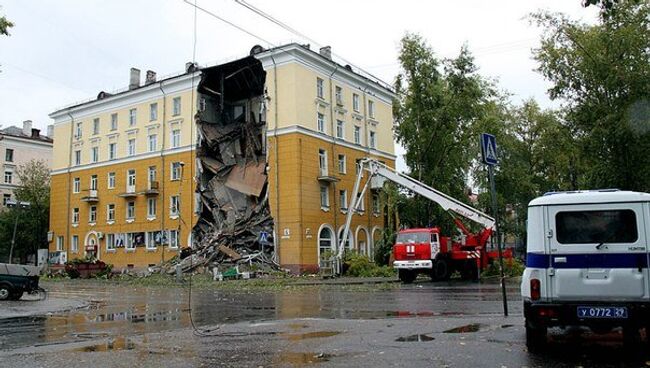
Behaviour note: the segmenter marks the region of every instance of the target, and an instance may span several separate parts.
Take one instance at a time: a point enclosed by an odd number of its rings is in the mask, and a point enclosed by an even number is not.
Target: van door
[[[549,277],[551,288],[550,294],[551,299],[572,300],[614,300],[619,301],[649,299],[648,280],[648,259],[646,237],[644,203],[601,203],[597,204],[550,206],[548,212],[550,262]]]

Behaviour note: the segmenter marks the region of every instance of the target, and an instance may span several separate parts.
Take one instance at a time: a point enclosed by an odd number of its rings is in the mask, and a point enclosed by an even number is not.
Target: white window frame
[[[128,201],[126,205],[126,218],[127,220],[131,220],[135,219],[136,212],[135,209],[135,201]]]
[[[360,97],[357,93],[353,94],[353,111],[358,112],[360,111]]]
[[[158,103],[156,102],[152,103],[151,103],[149,107],[150,107],[150,118],[149,116],[150,121],[156,121],[158,118]]]
[[[180,207],[180,199],[179,195],[174,195],[170,196],[170,202],[169,213],[170,217],[174,218],[179,216],[180,210],[179,205]]]
[[[109,151],[109,160],[113,160],[116,159],[117,147],[117,143],[109,143],[109,147],[108,145]]]
[[[115,187],[115,172],[109,172],[107,176],[107,188],[110,189],[114,189]]]
[[[376,149],[376,132],[374,131],[369,131],[369,147],[373,149]]]
[[[77,253],[79,250],[79,236],[77,235],[73,235],[71,238],[71,252],[73,253]]]
[[[339,190],[339,203],[340,209],[344,211],[348,209],[347,190]]]
[[[321,78],[317,77],[316,83],[316,87],[317,97],[323,99],[324,97],[324,80]]]
[[[148,184],[152,184],[151,183],[156,181],[157,173],[157,167],[155,166],[149,166],[148,171]]]
[[[9,184],[13,184],[13,171],[14,170],[6,169],[4,173],[4,183]]]
[[[80,215],[79,208],[77,207],[72,209],[72,224],[77,224],[79,223],[79,219]]]
[[[132,127],[136,125],[137,123],[137,108],[133,108],[129,110],[129,126]]]
[[[361,145],[361,126],[355,125],[354,128],[354,143],[358,145]]]
[[[92,174],[90,178],[90,190],[97,190],[98,188],[98,177],[96,174]]]
[[[75,150],[74,153],[74,165],[77,166],[81,165],[81,150]]]
[[[75,139],[77,139],[78,140],[82,138],[83,128],[83,124],[82,122],[78,122],[76,123],[75,132]]]
[[[93,147],[91,147],[91,160],[94,164],[95,163],[99,161],[99,147],[95,146]]]
[[[174,181],[179,180],[181,180],[182,172],[182,167],[179,162],[172,162],[171,165],[170,176],[170,180]]]
[[[57,236],[56,245],[56,251],[63,251],[64,243],[64,236]]]
[[[93,224],[97,222],[97,206],[93,205],[89,207],[89,223]]]
[[[106,209],[107,213],[107,222],[115,221],[115,204],[111,203],[109,205],[108,203]]]
[[[180,115],[182,110],[181,101],[181,96],[176,96],[178,97],[174,97],[172,101],[172,116],[178,116]]]
[[[338,161],[338,170],[340,174],[346,174],[346,165],[347,167],[346,157],[344,154],[340,154],[339,153],[337,163]]]
[[[136,246],[134,242],[134,233],[126,233],[125,236],[125,251],[134,251],[136,248]]]
[[[339,139],[345,140],[345,122],[342,120],[337,120],[336,127],[336,137]]]
[[[146,232],[145,235],[145,239],[146,249],[149,250],[156,250],[157,246],[156,247],[155,236],[155,232]]]
[[[147,218],[150,219],[154,219],[156,218],[157,206],[157,198],[148,198],[147,201]]]
[[[14,160],[14,149],[6,148],[5,153],[5,161],[8,162],[13,162]]]
[[[74,179],[73,177],[73,185],[72,192],[75,193],[80,193],[80,179],[79,177],[75,177]]]
[[[171,140],[170,138],[172,148],[175,148],[180,147],[181,141],[181,129],[179,128],[175,129],[172,129],[171,134]]]
[[[320,185],[320,201],[321,209],[325,210],[329,210],[330,205],[329,198],[329,190],[328,186],[324,185]]]
[[[374,118],[375,118],[375,105],[373,100],[368,100],[368,114],[371,119]]]
[[[338,86],[335,86],[335,98],[337,105],[343,105],[343,91],[342,87]]]
[[[130,138],[132,139],[128,139],[127,144],[127,155],[130,156],[134,156],[136,153],[136,139],[134,138]]]
[[[106,251],[115,251],[116,247],[115,246],[115,234],[111,233],[107,234],[106,235]]]
[[[136,183],[136,170],[134,169],[131,169],[127,170],[127,188],[131,186],[135,187]]]
[[[157,150],[157,134],[149,134],[148,137],[148,150],[149,152],[153,152]]]
[[[380,213],[380,200],[378,195],[377,194],[373,194],[372,197],[372,211],[374,215],[379,215]]]
[[[319,149],[319,176],[327,176],[328,174],[328,168],[327,151],[323,149]]]
[[[113,113],[112,115],[111,113],[111,129],[109,130],[113,131],[117,130],[118,126],[118,115],[117,113]]]
[[[99,134],[100,126],[100,119],[98,118],[94,118],[93,121],[93,135],[97,135]]]
[[[168,243],[168,247],[174,249],[178,248],[179,244],[179,237],[178,230],[169,230]]]
[[[319,112],[317,112],[317,128],[318,132],[326,134],[326,126],[325,115]]]

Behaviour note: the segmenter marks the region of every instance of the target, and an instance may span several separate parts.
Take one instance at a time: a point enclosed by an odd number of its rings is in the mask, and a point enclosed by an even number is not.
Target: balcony
[[[318,181],[326,183],[338,182],[340,179],[332,175],[328,172],[327,168],[320,168],[319,171],[319,175],[317,178]]]
[[[135,189],[135,185],[127,185],[126,190],[125,192],[119,194],[118,196],[125,198],[133,198],[137,196],[138,194]]]
[[[159,194],[159,182],[157,181],[153,181],[148,183],[148,186],[144,193],[145,195],[150,196],[154,196]]]
[[[82,201],[90,203],[97,203],[99,200],[97,190],[89,190],[88,193],[88,195],[81,198],[81,202]]]

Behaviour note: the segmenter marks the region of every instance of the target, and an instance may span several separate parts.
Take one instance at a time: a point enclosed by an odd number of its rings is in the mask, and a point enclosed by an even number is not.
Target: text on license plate
[[[577,316],[580,318],[616,318],[623,319],[628,318],[628,314],[627,307],[604,307],[582,306],[577,307]]]

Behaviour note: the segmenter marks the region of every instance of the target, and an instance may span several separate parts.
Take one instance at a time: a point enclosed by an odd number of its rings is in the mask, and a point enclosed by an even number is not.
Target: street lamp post
[[[7,201],[6,205],[10,208],[15,208],[19,210],[18,212],[17,210],[14,226],[11,244],[8,263],[12,265],[13,256],[13,252],[15,244],[15,240],[16,236],[18,221],[21,209],[26,209],[30,207],[30,203],[22,201],[19,202],[15,201]]]

